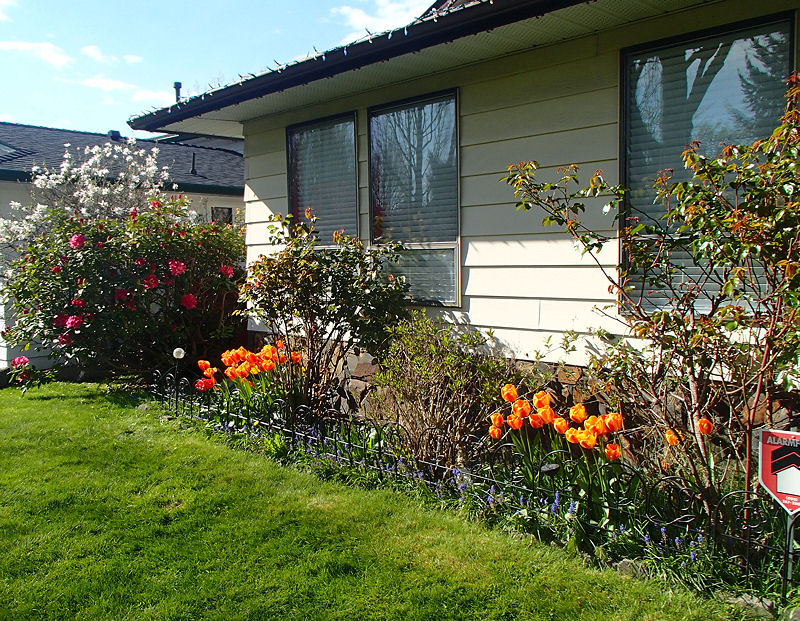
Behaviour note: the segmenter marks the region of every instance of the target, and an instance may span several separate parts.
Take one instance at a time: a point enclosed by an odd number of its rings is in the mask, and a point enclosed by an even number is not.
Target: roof
[[[360,40],[283,65],[276,62],[273,70],[241,77],[240,81],[131,118],[128,125],[138,130],[188,132],[241,137],[243,121],[369,90],[456,68],[475,62],[522,51],[538,45],[545,45],[702,4],[716,0],[437,0],[422,16],[406,26],[382,33],[368,33]]]
[[[123,143],[127,140],[116,132],[104,134],[19,124],[0,122],[0,180],[30,181],[32,165],[56,167],[61,164],[65,151],[65,144],[69,144],[71,151],[78,159],[86,147],[101,146],[109,142]],[[137,146],[148,150],[154,147],[159,147],[158,166],[169,166],[171,184],[177,184],[180,191],[213,194],[244,195],[244,162],[242,154],[230,149],[215,148],[194,144],[177,144],[148,139],[136,141]]]

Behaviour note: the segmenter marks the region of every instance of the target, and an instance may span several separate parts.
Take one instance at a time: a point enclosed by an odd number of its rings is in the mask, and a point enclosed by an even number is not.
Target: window
[[[628,199],[630,207],[638,217],[660,220],[664,210],[660,203],[653,204],[653,181],[660,170],[673,169],[673,181],[687,180],[688,176],[681,163],[681,153],[692,141],[699,141],[702,154],[713,155],[719,151],[720,142],[745,144],[769,135],[779,122],[784,106],[785,79],[791,71],[793,53],[790,21],[786,19],[742,27],[732,27],[725,33],[681,42],[631,50],[623,56],[623,135],[624,182],[630,189]],[[655,307],[665,303],[664,292],[655,291],[647,298]],[[637,285],[643,288],[644,279],[639,275]]]
[[[287,128],[287,141],[289,196],[290,210],[299,221],[307,208],[312,208],[319,219],[316,224],[317,233],[322,245],[331,245],[334,232],[341,231],[350,236],[358,236],[357,179],[356,155],[355,115],[333,118]]]
[[[213,206],[211,210],[211,220],[220,224],[233,224],[233,209],[230,207]]]
[[[449,93],[375,109],[369,112],[369,156],[372,241],[376,243],[389,240],[401,241],[407,249],[402,256],[397,270],[408,277],[412,298],[419,302],[438,304],[456,304],[458,300],[458,235],[459,221],[456,93]]]

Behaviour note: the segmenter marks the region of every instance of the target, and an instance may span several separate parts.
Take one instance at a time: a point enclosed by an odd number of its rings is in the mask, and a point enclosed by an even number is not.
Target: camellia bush
[[[173,349],[182,348],[191,358],[206,357],[214,350],[221,351],[241,321],[230,314],[237,306],[238,287],[244,273],[240,265],[244,255],[244,241],[230,226],[196,223],[189,220],[186,202],[177,197],[151,201],[138,212],[133,208],[125,219],[65,217],[62,210],[52,207],[50,233],[36,237],[12,264],[4,299],[14,304],[15,322],[3,335],[4,340],[13,345],[44,347],[55,360],[114,374],[142,374],[174,364]]]
[[[277,248],[276,252],[261,257],[250,265],[247,279],[241,290],[241,298],[247,305],[247,314],[263,324],[275,339],[283,341],[302,357],[302,378],[293,378],[302,385],[302,394],[286,389],[285,394],[294,395],[292,405],[307,404],[315,412],[321,412],[331,404],[331,397],[340,386],[349,356],[365,352],[381,357],[390,343],[390,329],[408,314],[406,299],[408,287],[403,277],[395,277],[387,270],[387,262],[397,260],[397,245],[366,248],[360,239],[336,234],[333,247],[321,248],[313,228],[316,218],[311,210],[306,210],[307,223],[293,221],[291,217],[274,217],[267,242]]]
[[[628,430],[620,441],[624,458],[652,470],[656,476],[678,475],[711,513],[720,497],[729,489],[751,489],[755,478],[753,439],[756,428],[777,425],[774,414],[791,403],[800,385],[798,377],[800,334],[800,177],[797,164],[800,154],[800,88],[797,73],[788,80],[787,110],[772,135],[748,145],[726,145],[716,157],[704,157],[693,144],[683,154],[683,164],[692,176],[687,182],[673,183],[665,172],[655,180],[655,199],[666,206],[665,220],[653,221],[627,204],[625,187],[608,185],[598,170],[585,188],[580,186],[575,165],[565,168],[558,183],[539,183],[535,178],[535,161],[511,166],[506,181],[515,188],[519,209],[543,211],[545,223],[561,227],[594,260],[618,296],[618,319],[626,325],[617,335],[599,332],[604,344],[595,352],[592,365],[596,380],[625,419]],[[619,237],[627,259],[618,269],[606,270],[597,255],[607,243],[618,239],[595,232],[583,223],[582,216],[590,199],[607,201],[606,209],[618,209]],[[646,298],[648,290],[663,291],[664,303],[654,304]]]

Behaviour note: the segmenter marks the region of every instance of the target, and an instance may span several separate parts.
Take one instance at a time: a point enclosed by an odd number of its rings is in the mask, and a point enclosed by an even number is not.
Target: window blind
[[[700,141],[700,153],[711,156],[719,152],[721,142],[732,144],[746,144],[770,135],[779,122],[784,106],[785,80],[792,67],[791,27],[788,21],[777,21],[685,43],[637,51],[624,56],[626,86],[623,109],[625,133],[625,183],[630,190],[628,197],[631,214],[651,223],[663,220],[664,206],[654,202],[653,182],[661,170],[673,169],[673,182],[688,180],[691,175],[682,167],[681,154],[692,141]],[[632,283],[652,307],[664,306],[667,301],[667,290],[652,290],[643,274],[633,274]],[[682,254],[672,258],[677,263],[688,265],[690,257]],[[687,267],[688,276],[699,276],[700,268]]]
[[[353,115],[289,128],[287,132],[289,199],[294,218],[303,219],[306,208],[312,208],[319,219],[315,225],[320,242],[325,245],[331,245],[334,232],[344,230],[345,234],[358,236],[356,151],[355,144],[355,120]]]

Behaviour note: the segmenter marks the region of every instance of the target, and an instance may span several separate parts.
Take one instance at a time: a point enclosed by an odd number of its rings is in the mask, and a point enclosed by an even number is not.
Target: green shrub
[[[373,399],[383,415],[392,417],[408,431],[409,450],[419,459],[433,460],[437,453],[451,464],[464,465],[470,461],[470,452],[489,429],[489,416],[503,403],[499,388],[507,382],[521,383],[526,375],[502,352],[492,351],[490,340],[479,331],[433,319],[419,311],[391,330],[393,340],[386,355],[381,361],[381,370],[376,376],[376,385],[384,390]]]
[[[735,483],[751,490],[756,472],[753,438],[756,428],[783,424],[773,418],[781,398],[794,398],[800,386],[798,375],[800,332],[800,201],[800,181],[797,164],[800,153],[800,86],[797,73],[789,79],[786,112],[772,135],[749,145],[725,145],[716,157],[703,157],[695,144],[683,151],[683,164],[692,176],[687,182],[673,183],[666,172],[655,180],[655,199],[667,207],[664,221],[652,221],[625,203],[626,188],[608,185],[597,170],[586,188],[579,185],[576,166],[566,167],[557,183],[541,183],[535,180],[536,162],[511,166],[506,181],[514,187],[519,209],[544,212],[544,222],[562,228],[595,262],[619,297],[619,316],[627,325],[620,335],[600,333],[603,341],[591,365],[629,425],[627,455],[652,469],[655,476],[678,474],[696,488],[709,517],[717,500]],[[587,199],[604,198],[608,209],[619,207],[619,239],[628,261],[618,269],[606,269],[597,253],[609,242],[617,243],[617,236],[591,230],[582,221]],[[665,301],[657,306],[647,301],[646,290],[665,291]]]
[[[241,299],[247,303],[249,316],[263,324],[276,339],[286,339],[289,348],[302,354],[303,370],[301,404],[312,406],[312,411],[319,412],[329,406],[332,393],[339,384],[348,356],[364,351],[380,356],[386,351],[391,328],[407,314],[405,299],[408,288],[403,278],[396,278],[386,270],[386,261],[396,261],[397,245],[366,249],[361,239],[336,235],[333,247],[321,249],[312,227],[316,219],[309,209],[307,216],[309,224],[293,222],[291,217],[274,217],[267,243],[276,247],[276,251],[268,256],[263,255],[249,266],[249,275],[241,291]]]

